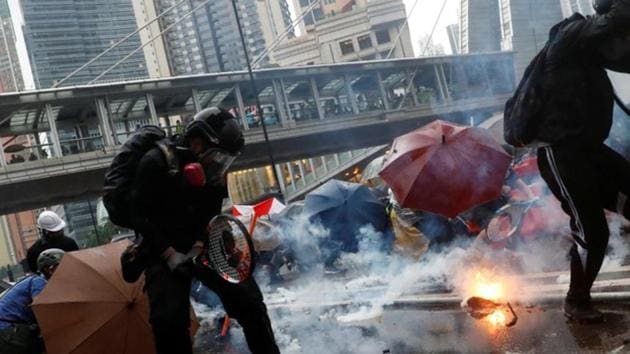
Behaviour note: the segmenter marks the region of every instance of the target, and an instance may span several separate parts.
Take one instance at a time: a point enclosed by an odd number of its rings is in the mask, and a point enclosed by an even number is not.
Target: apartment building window
[[[388,30],[380,30],[375,33],[376,35],[377,43],[380,44],[389,43],[391,40]]]
[[[345,55],[350,54],[354,52],[354,48],[353,43],[351,39],[347,40],[346,40],[339,42],[339,44],[342,54]]]
[[[357,38],[359,46],[359,49],[362,50],[368,49],[373,47],[370,35],[364,35]]]

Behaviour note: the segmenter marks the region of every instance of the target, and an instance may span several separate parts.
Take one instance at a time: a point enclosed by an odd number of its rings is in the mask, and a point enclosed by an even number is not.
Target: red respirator
[[[200,163],[190,163],[185,166],[183,171],[184,177],[188,185],[199,188],[205,186],[206,182],[206,178],[204,170]]]

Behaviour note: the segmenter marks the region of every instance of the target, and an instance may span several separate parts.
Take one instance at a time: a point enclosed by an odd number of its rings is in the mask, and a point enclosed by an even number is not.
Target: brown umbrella
[[[59,267],[43,291],[34,300],[32,307],[34,311],[49,354],[62,353],[122,353],[155,353],[149,318],[149,305],[147,296],[143,293],[144,277],[134,284],[128,284],[122,278],[120,262],[120,255],[131,242],[123,241],[89,249],[67,253],[64,257]],[[198,325],[193,315],[192,335],[196,332]]]

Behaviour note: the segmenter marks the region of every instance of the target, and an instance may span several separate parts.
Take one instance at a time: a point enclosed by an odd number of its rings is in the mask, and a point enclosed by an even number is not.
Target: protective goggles
[[[226,174],[228,170],[237,157],[237,154],[232,154],[224,150],[215,148],[211,148],[205,152],[200,155],[199,161],[206,169],[210,169],[212,173],[222,175]]]

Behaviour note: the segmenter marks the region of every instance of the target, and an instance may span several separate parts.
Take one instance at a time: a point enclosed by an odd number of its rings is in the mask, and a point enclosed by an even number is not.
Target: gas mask
[[[225,175],[237,156],[219,148],[211,148],[200,154],[198,159],[204,171],[207,182],[213,185],[224,184],[225,182]]]

